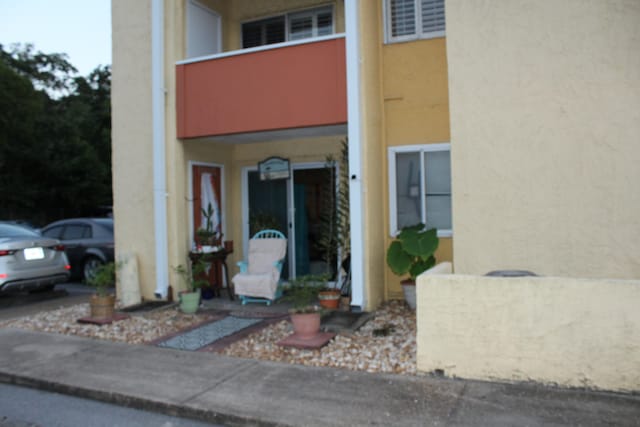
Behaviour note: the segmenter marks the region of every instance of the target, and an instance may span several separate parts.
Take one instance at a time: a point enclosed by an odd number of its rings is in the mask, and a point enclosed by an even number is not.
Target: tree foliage
[[[67,60],[65,54],[46,54],[35,52],[32,45],[15,45],[8,51],[0,44],[0,197],[0,219],[26,219],[38,224],[65,217],[93,215],[99,206],[111,205],[110,94],[110,67],[98,67],[87,77],[75,77],[76,70]]]

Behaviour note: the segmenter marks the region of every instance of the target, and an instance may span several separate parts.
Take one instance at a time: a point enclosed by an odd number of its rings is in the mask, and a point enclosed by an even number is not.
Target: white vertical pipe
[[[151,0],[151,62],[152,116],[153,162],[154,219],[156,287],[155,294],[156,298],[166,298],[168,291],[168,272],[167,215],[166,200],[167,196],[166,179],[164,100],[165,102],[164,71],[164,0]]]
[[[361,92],[360,83],[360,35],[358,11],[359,7],[359,0],[345,0],[346,53],[347,85],[348,131],[348,138],[350,189],[351,254],[352,294],[352,305],[364,308],[366,304],[366,299],[364,283],[364,219],[362,206],[363,196],[362,178],[361,174],[362,164],[361,118],[360,103]]]

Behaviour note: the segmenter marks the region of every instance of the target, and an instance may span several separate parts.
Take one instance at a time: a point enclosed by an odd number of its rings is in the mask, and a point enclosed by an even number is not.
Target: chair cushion
[[[251,239],[249,242],[248,265],[248,274],[263,274],[271,272],[276,262],[284,258],[286,251],[287,239],[267,238],[265,239]]]
[[[275,299],[275,296],[278,285],[279,273],[277,269],[273,267],[271,273],[257,274],[253,274],[239,273],[234,276],[232,280],[234,284],[236,295],[240,295],[270,299],[271,300]]]

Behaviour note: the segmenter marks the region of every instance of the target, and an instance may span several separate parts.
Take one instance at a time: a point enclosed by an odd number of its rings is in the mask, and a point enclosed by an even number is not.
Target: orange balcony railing
[[[177,132],[179,138],[189,138],[317,126],[342,124],[347,122],[345,37],[333,37],[305,43],[287,43],[274,47],[265,47],[216,55],[208,59],[178,63],[177,68]]]

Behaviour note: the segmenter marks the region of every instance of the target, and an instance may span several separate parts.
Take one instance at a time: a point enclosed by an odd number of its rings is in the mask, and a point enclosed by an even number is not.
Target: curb
[[[268,422],[258,419],[230,414],[220,413],[169,403],[152,400],[134,396],[62,384],[51,381],[47,381],[19,375],[0,372],[0,382],[12,385],[26,387],[78,397],[131,408],[159,413],[165,415],[230,426],[288,427],[295,427],[294,425],[279,423]]]

